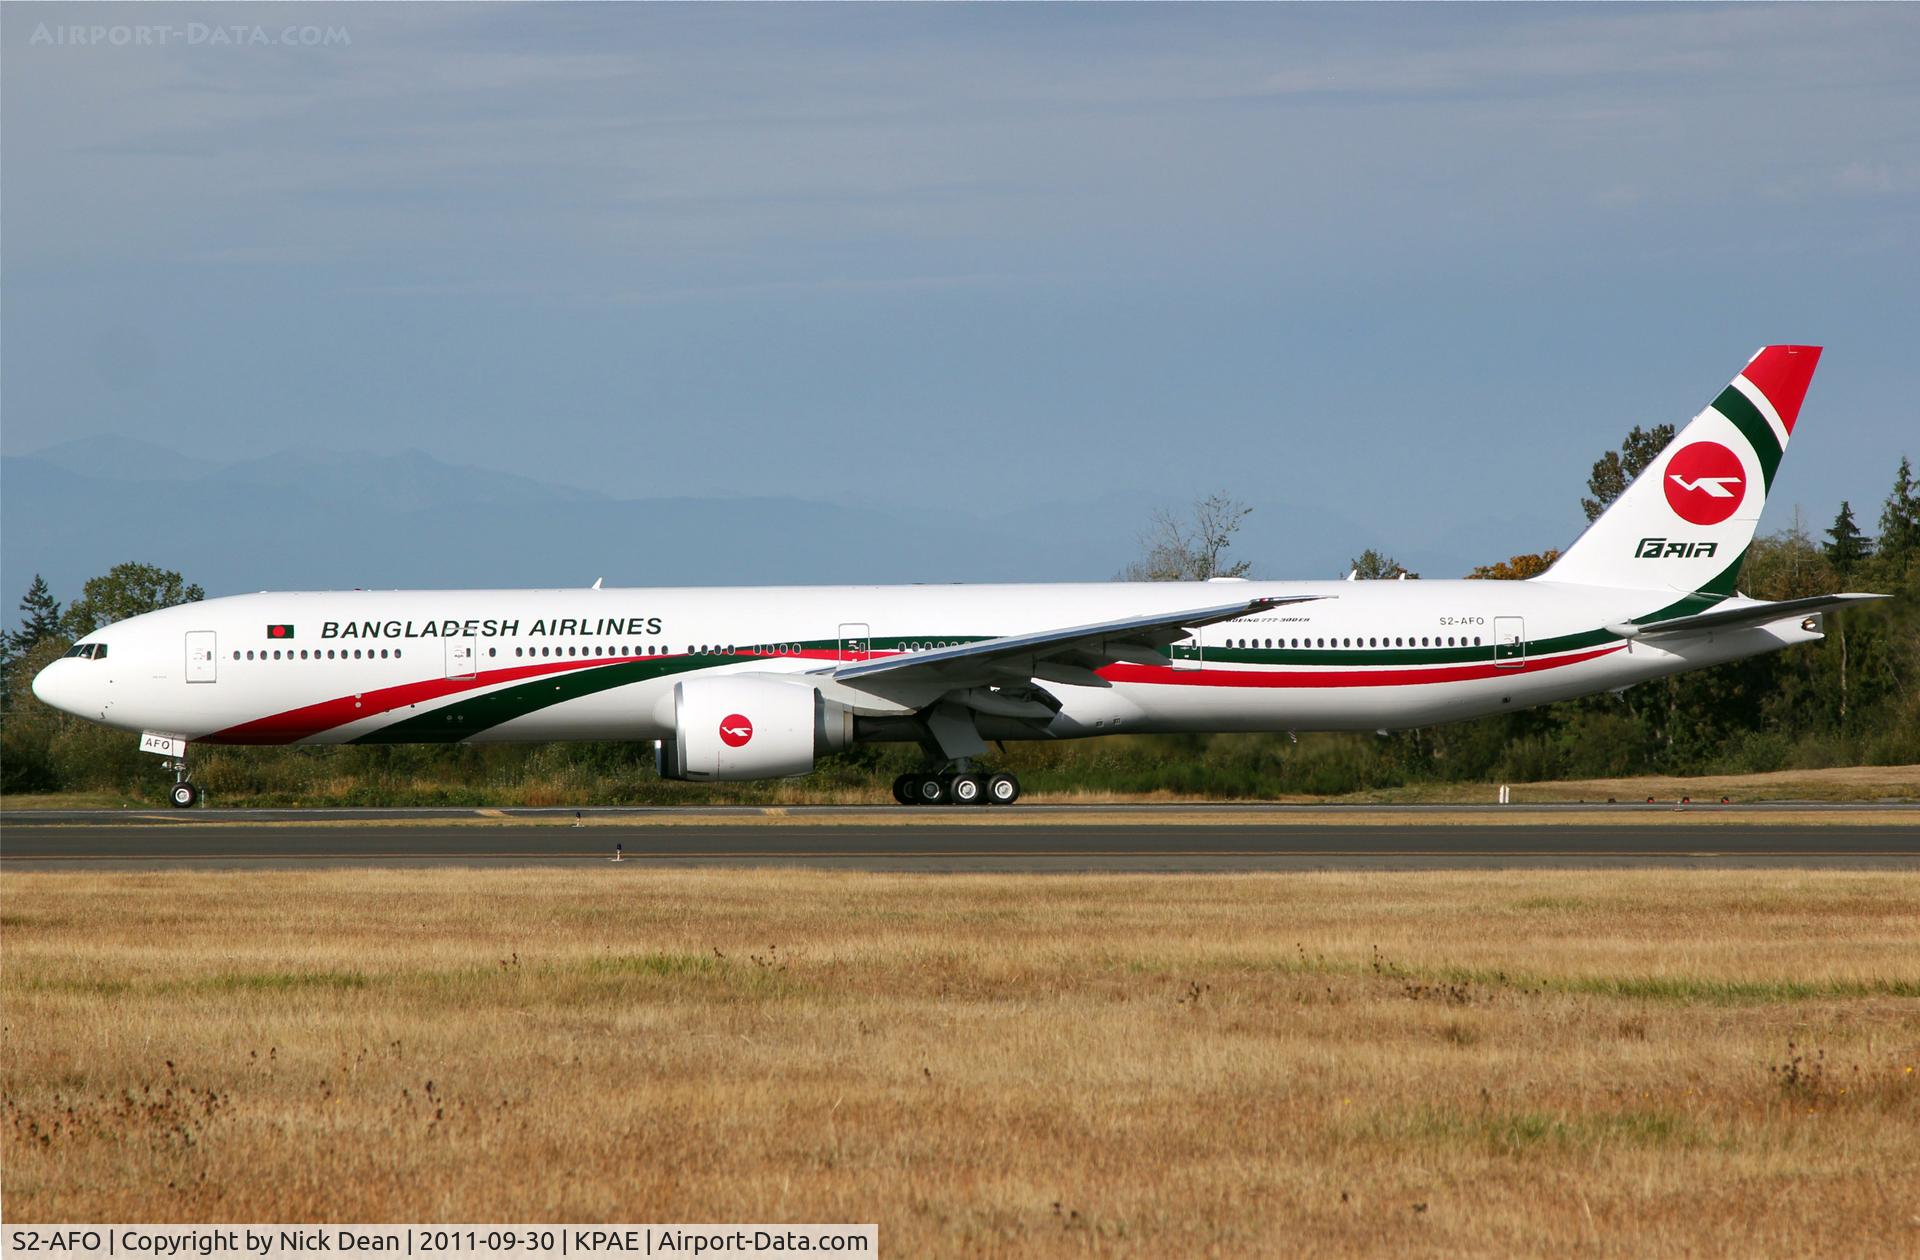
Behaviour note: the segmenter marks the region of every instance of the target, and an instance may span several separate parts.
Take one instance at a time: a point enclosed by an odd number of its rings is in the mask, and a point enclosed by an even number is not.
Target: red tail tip
[[[1777,345],[1761,348],[1741,374],[1769,400],[1789,434],[1793,431],[1801,405],[1822,352],[1822,346]]]

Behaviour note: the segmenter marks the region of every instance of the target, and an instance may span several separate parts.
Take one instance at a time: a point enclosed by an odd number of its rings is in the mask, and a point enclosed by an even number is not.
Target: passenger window
[[[250,660],[254,659],[254,654],[252,650],[248,650],[246,653],[246,659]]]

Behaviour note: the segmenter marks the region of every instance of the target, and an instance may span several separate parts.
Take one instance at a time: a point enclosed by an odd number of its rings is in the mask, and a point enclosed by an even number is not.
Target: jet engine
[[[658,743],[655,762],[662,778],[707,781],[750,780],[804,775],[813,769],[816,756],[852,745],[854,721],[852,709],[823,697],[819,690],[800,680],[734,675],[683,680],[674,689],[675,737]]]

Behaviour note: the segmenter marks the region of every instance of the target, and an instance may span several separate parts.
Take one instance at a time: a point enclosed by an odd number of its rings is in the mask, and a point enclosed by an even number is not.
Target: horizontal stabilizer
[[[1627,638],[1651,638],[1762,626],[1787,618],[1835,609],[1857,602],[1890,598],[1886,595],[1863,593],[1838,593],[1783,601],[1751,604],[1650,623],[1627,623],[1607,626],[1609,631]]]

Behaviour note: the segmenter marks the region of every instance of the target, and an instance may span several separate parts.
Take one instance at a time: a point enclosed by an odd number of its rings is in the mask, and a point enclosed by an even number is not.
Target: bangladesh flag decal
[[[294,626],[290,624],[270,624],[267,628],[267,638],[274,640],[289,640],[294,638]]]

